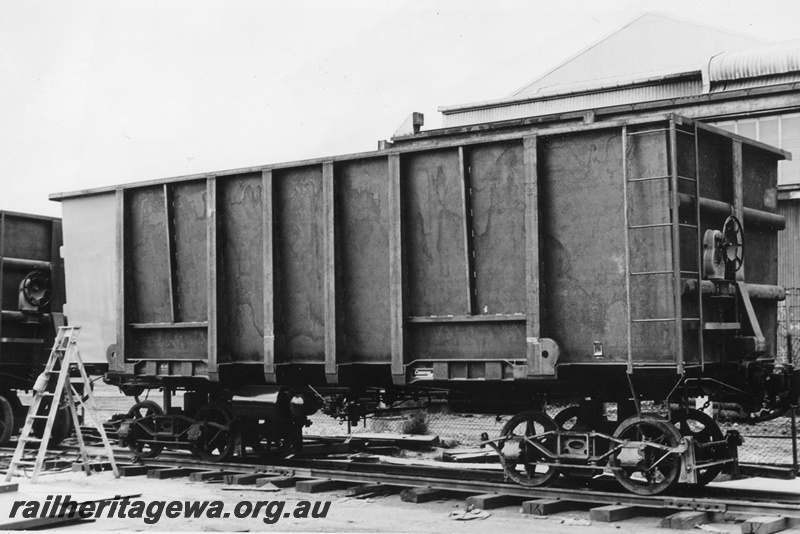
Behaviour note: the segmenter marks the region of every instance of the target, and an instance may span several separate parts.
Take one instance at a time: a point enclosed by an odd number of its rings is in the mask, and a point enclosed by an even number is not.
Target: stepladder
[[[86,371],[77,346],[77,340],[81,327],[77,326],[60,326],[54,344],[43,371],[34,383],[32,401],[5,478],[8,483],[18,472],[18,468],[32,468],[31,482],[36,483],[45,463],[48,446],[59,410],[65,407],[69,412],[78,443],[83,467],[87,475],[91,474],[90,450],[85,441],[79,417],[81,411],[97,430],[102,441],[103,455],[107,458],[115,477],[120,477],[111,446],[102,423],[97,416],[97,405],[93,394],[91,381]],[[25,457],[26,450],[30,444],[38,445],[34,460]],[[80,392],[71,378],[79,378]],[[42,421],[45,425],[38,436],[36,429],[42,426]]]

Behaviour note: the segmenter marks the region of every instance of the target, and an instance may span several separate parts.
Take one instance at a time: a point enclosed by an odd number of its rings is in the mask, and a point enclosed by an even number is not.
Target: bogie
[[[725,465],[735,464],[737,456],[735,436],[725,437],[710,417],[696,410],[675,411],[670,422],[659,415],[645,413],[626,418],[617,425],[612,434],[606,433],[612,423],[604,419],[587,418],[584,407],[570,407],[558,413],[554,421],[542,412],[530,411],[517,414],[506,423],[499,438],[485,441],[498,452],[506,477],[522,485],[541,486],[554,482],[559,474],[574,480],[585,480],[609,471],[627,491],[642,495],[656,495],[671,491],[680,481],[705,485],[718,475]]]

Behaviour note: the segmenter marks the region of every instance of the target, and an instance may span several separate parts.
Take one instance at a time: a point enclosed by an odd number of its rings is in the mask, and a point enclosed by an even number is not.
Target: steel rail
[[[401,466],[390,464],[327,460],[314,460],[308,461],[290,460],[268,465],[232,463],[212,463],[194,460],[182,459],[180,466],[211,470],[224,470],[295,476],[299,478],[320,478],[355,483],[377,483],[394,486],[425,487],[469,494],[500,494],[527,499],[555,499],[580,503],[603,505],[623,505],[654,509],[669,509],[752,515],[766,515],[800,519],[800,494],[766,492],[763,499],[753,500],[750,491],[747,499],[730,497],[736,493],[726,487],[720,496],[685,496],[675,495],[643,496],[625,492],[605,491],[588,488],[571,488],[552,486],[539,488],[527,487],[502,481],[498,473],[481,473],[483,480],[477,478],[474,470],[451,468],[436,468],[421,466]],[[153,459],[142,461],[143,465],[155,467],[173,467],[175,462]],[[716,493],[716,488],[703,488],[708,493]]]
[[[526,487],[504,481],[501,472],[483,471],[456,467],[438,467],[360,462],[349,460],[287,459],[275,461],[270,465],[257,463],[264,460],[255,456],[235,462],[210,462],[194,458],[180,452],[165,451],[158,458],[137,460],[130,451],[118,449],[115,453],[121,463],[125,460],[155,469],[181,467],[192,468],[198,471],[222,471],[236,473],[248,473],[314,479],[328,479],[359,484],[379,484],[404,487],[425,487],[466,494],[500,494],[525,499],[555,499],[583,504],[632,506],[641,508],[750,515],[777,516],[800,520],[800,493],[746,490],[709,487],[693,489],[688,487],[683,495],[642,496],[630,493],[600,489],[614,483],[610,478],[607,484],[600,481],[595,488],[587,487],[576,488],[555,486],[539,487]],[[695,491],[702,491],[704,495],[691,495]]]

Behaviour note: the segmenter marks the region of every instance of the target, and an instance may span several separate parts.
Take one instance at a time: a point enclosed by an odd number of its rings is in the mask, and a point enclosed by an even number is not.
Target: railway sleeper
[[[521,505],[521,513],[546,516],[568,511],[588,511],[591,522],[609,522],[622,521],[634,516],[658,516],[662,527],[673,529],[689,529],[705,523],[736,523],[741,525],[741,533],[764,534],[798,526],[800,522],[796,506],[773,496],[754,500],[752,494],[724,498],[720,496],[697,500],[692,497],[659,497],[654,495],[628,498],[624,494],[614,495],[601,488],[593,499],[594,488],[576,493],[572,488],[532,489],[530,493],[511,487],[507,490],[477,482],[471,490],[469,482],[451,478],[440,479],[435,475],[417,475],[420,482],[424,481],[430,485],[421,487],[411,486],[408,475],[401,476],[403,481],[394,479],[391,473],[360,472],[349,468],[341,472],[320,467],[312,468],[307,474],[303,468],[297,469],[303,476],[287,476],[262,472],[260,467],[249,465],[233,472],[220,469],[206,471],[207,467],[187,467],[165,461],[157,467],[144,465],[119,466],[126,476],[143,475],[159,469],[165,473],[149,478],[171,478],[171,474],[187,476],[192,480],[212,481],[227,475],[238,475],[225,483],[248,484],[257,487],[267,484],[281,489],[303,481],[310,484],[312,492],[344,490],[346,496],[364,497],[399,492],[404,502],[427,502],[453,498],[457,495],[464,495],[466,508],[471,504],[477,508],[487,509]],[[302,485],[297,491],[308,491]],[[670,514],[662,517],[663,511]]]

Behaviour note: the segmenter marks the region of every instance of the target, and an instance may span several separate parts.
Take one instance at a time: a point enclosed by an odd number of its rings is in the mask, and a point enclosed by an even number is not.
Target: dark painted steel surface
[[[336,201],[340,268],[339,281],[344,342],[342,363],[388,363],[391,359],[390,282],[389,248],[390,218],[388,178],[388,167],[383,159],[353,161],[336,167],[336,179],[337,188]]]
[[[542,317],[541,326],[542,335],[557,340],[562,349],[561,362],[594,362],[594,341],[603,342],[603,362],[627,362],[627,308],[626,304],[625,227],[622,139],[620,129],[555,136],[539,141],[539,211],[541,250]]]
[[[16,389],[29,389],[43,368],[54,338],[54,320],[60,324],[65,300],[63,263],[60,256],[60,249],[62,242],[61,219],[10,212],[0,212],[0,302],[2,306],[2,320],[0,324],[0,394],[8,397]],[[41,305],[32,305],[21,300],[20,286],[29,274],[37,270],[50,280],[51,289],[46,300],[41,300]]]
[[[324,202],[322,192],[322,170],[320,166],[281,170],[273,177],[275,230],[274,242],[277,246],[278,294],[280,313],[277,319],[283,343],[276,356],[277,363],[324,363],[325,343],[325,322],[324,275],[325,271],[324,240]]]
[[[748,242],[742,281],[767,286],[776,285],[775,247],[780,220],[775,199],[776,163],[784,154],[725,132],[672,116],[558,128],[540,126],[405,140],[390,150],[120,187],[118,248],[122,304],[113,375],[124,381],[136,376],[151,382],[197,377],[226,385],[269,383],[350,386],[431,385],[462,389],[497,381],[515,385],[520,396],[546,391],[574,394],[576,384],[558,376],[589,376],[600,370],[626,387],[626,369],[665,372],[663,391],[645,391],[644,396],[665,396],[686,366],[736,363],[741,356],[730,352],[737,332],[720,331],[719,299],[687,288],[688,281],[699,287],[703,232],[720,229],[728,214],[740,214]],[[780,293],[769,289],[754,293],[753,306],[767,341],[767,356],[775,351],[775,300],[762,298]],[[66,203],[95,193],[59,196]]]

